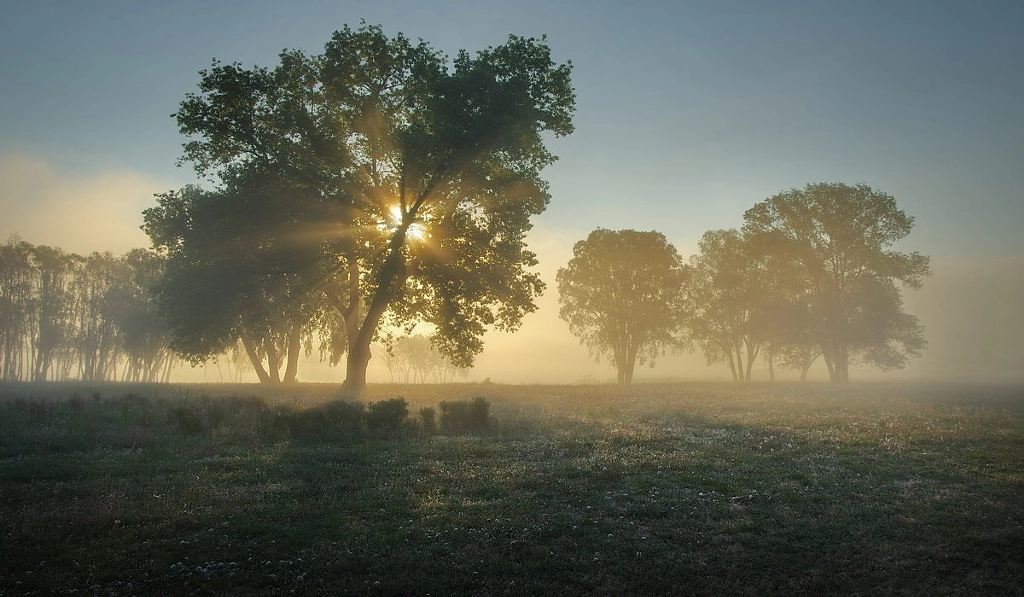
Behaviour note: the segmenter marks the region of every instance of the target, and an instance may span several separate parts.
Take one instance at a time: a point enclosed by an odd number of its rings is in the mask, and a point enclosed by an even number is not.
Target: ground
[[[366,401],[405,397],[411,420],[397,429],[366,430],[344,418],[364,408],[333,404],[337,386],[303,385],[286,388],[220,385],[12,384],[0,386],[0,595],[315,594],[484,594],[529,595],[804,594],[1023,595],[1024,578],[1024,388],[1019,386],[872,384],[687,384],[627,386],[371,385]],[[420,408],[483,396],[490,408],[487,428],[459,432],[424,429]]]

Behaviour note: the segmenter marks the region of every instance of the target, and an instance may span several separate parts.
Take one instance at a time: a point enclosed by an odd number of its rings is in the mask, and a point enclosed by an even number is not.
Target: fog
[[[904,291],[905,310],[921,318],[929,344],[921,358],[913,360],[905,370],[886,373],[873,369],[854,369],[852,380],[1024,381],[1024,370],[1014,346],[1024,335],[1024,256],[967,257],[932,255],[933,274],[919,291]],[[43,162],[15,154],[0,155],[0,236],[4,240],[14,233],[30,243],[52,245],[80,253],[109,250],[118,255],[133,247],[148,246],[148,240],[140,230],[141,210],[152,204],[152,194],[174,186],[132,172],[108,171],[77,175],[59,174]],[[528,241],[540,260],[538,269],[547,286],[535,312],[527,315],[518,333],[489,332],[485,337],[485,348],[464,380],[509,383],[602,383],[615,381],[615,370],[609,363],[595,361],[559,317],[555,273],[570,260],[573,244],[588,232],[559,230],[543,225],[543,215]],[[657,360],[653,368],[637,366],[636,381],[701,380],[726,380],[731,378],[726,364],[706,365],[702,354],[668,354]],[[299,364],[300,381],[341,383],[345,367],[329,367],[314,356]],[[177,381],[230,381],[225,364],[197,370],[183,364],[171,377]],[[371,360],[367,378],[371,382],[389,382],[392,377],[379,358]],[[695,249],[696,239],[671,237],[667,239],[677,247],[685,261]],[[809,378],[826,381],[827,371],[819,358]],[[755,363],[754,380],[768,380],[764,362]],[[798,379],[798,372],[777,369],[778,380]],[[913,232],[907,240],[908,248],[929,254],[929,248],[916,246]],[[243,376],[244,381],[256,381],[251,371]]]
[[[0,158],[0,212],[3,216],[0,225],[0,242],[4,242],[14,233],[31,244],[56,246],[70,252],[86,254],[96,251],[110,251],[118,255],[136,247],[147,247],[150,241],[141,230],[141,211],[153,203],[153,193],[173,187],[171,182],[163,182],[135,172],[114,170],[80,174],[57,172],[47,163],[31,157],[15,154],[2,154]]]
[[[851,368],[852,381],[921,381],[1024,382],[1024,367],[1019,366],[1020,357],[1013,348],[1018,338],[1024,337],[1024,318],[1019,311],[1024,305],[1024,257],[1003,257],[964,259],[939,257],[932,260],[933,274],[919,291],[904,290],[905,311],[919,317],[929,343],[921,358],[912,360],[906,369],[884,372],[871,368]],[[538,229],[532,233],[530,247],[539,254],[539,269],[548,289],[537,302],[539,310],[526,316],[521,329],[515,333],[489,332],[485,339],[485,348],[465,380],[519,384],[540,383],[562,384],[615,382],[615,368],[606,362],[597,362],[569,331],[566,323],[559,319],[555,272],[569,260],[574,239],[564,233]],[[670,381],[703,380],[725,381],[732,379],[727,364],[707,365],[701,353],[670,353],[658,359],[653,367],[637,367],[635,383]],[[342,382],[344,377],[343,367],[331,368],[313,359],[300,365],[300,380],[323,382]],[[369,382],[390,382],[391,376],[379,358],[370,362]],[[822,360],[817,360],[808,378],[813,381],[827,381],[829,376]],[[768,381],[768,370],[762,359],[754,364],[753,381]],[[799,372],[776,368],[777,380],[799,380]],[[206,379],[215,380],[208,371]]]
[[[927,279],[921,290],[904,290],[905,311],[918,317],[924,327],[928,345],[921,358],[912,360],[906,369],[886,372],[871,368],[856,368],[851,373],[852,380],[951,381],[1024,381],[1024,367],[1020,366],[1021,355],[1014,349],[1019,339],[1024,337],[1024,256],[983,259],[932,259],[933,276]],[[471,378],[518,383],[543,382],[562,383],[615,381],[615,370],[611,365],[594,361],[558,317],[557,293],[554,289],[554,273],[558,266],[541,254],[541,264],[548,290],[539,302],[539,311],[526,317],[522,330],[516,334],[491,334]],[[720,380],[732,379],[725,364],[707,366],[701,354],[671,354],[658,360],[653,368],[637,368],[636,381],[707,379]],[[826,381],[829,376],[820,358],[808,379]],[[572,241],[567,239],[557,254],[557,264],[562,265],[569,259]],[[764,360],[755,363],[754,381],[769,379]],[[776,368],[777,380],[798,379],[799,373]]]
[[[907,311],[918,316],[925,329],[929,345],[922,358],[912,362],[905,371],[893,373],[891,377],[900,377],[947,380],[994,381],[1024,381],[1024,369],[1021,365],[1021,355],[1015,347],[1024,335],[1024,256],[966,260],[933,260],[934,274],[920,291],[905,293]]]

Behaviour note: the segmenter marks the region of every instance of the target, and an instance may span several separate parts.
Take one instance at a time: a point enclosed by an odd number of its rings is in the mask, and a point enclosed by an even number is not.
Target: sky
[[[516,335],[491,333],[470,379],[563,383],[614,378],[614,369],[591,358],[558,318],[554,273],[571,258],[572,245],[596,228],[659,230],[688,258],[705,230],[742,226],[742,212],[776,193],[815,182],[862,182],[894,196],[899,207],[915,218],[915,229],[897,248],[931,255],[934,276],[906,298],[907,310],[920,317],[929,340],[928,353],[894,378],[1024,378],[1024,368],[1017,366],[1016,339],[1024,335],[1024,237],[1024,202],[1020,182],[1024,153],[1024,35],[1024,3],[1017,1],[679,1],[345,1],[162,2],[42,0],[4,3],[0,35],[0,242],[16,233],[26,241],[81,252],[108,250],[118,253],[149,243],[139,228],[142,210],[154,204],[153,195],[195,181],[190,167],[177,167],[183,140],[170,116],[213,60],[271,67],[286,47],[318,54],[334,30],[366,20],[451,53],[502,44],[509,34],[547,38],[556,62],[572,61],[577,103],[575,134],[549,142],[559,161],[545,171],[553,199],[529,236],[549,288]],[[668,356],[638,379],[728,376],[727,367],[705,368],[699,355]],[[344,372],[310,365],[301,379],[340,382]]]

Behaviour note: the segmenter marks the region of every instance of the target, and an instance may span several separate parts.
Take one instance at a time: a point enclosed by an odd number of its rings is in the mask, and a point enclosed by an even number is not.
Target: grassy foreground
[[[254,386],[0,385],[0,595],[329,594],[402,595],[518,595],[803,594],[1024,595],[1024,388],[992,386],[692,384],[609,387],[465,385],[437,386],[371,386],[368,401],[405,396],[414,421],[400,430],[294,435],[267,414],[313,408],[333,398],[335,387],[314,385],[272,390]],[[415,422],[418,408],[478,396],[488,398],[494,425],[476,434],[427,433]]]

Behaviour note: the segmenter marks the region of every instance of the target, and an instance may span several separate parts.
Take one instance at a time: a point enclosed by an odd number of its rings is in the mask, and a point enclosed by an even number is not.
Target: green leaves
[[[204,196],[191,190],[165,196],[159,208],[147,212],[146,228],[155,242],[182,257],[171,262],[194,267],[223,260],[221,253],[243,246],[246,266],[236,269],[240,288],[265,288],[259,300],[275,304],[330,304],[344,321],[349,353],[349,376],[356,388],[362,385],[371,342],[383,320],[402,327],[423,320],[438,329],[438,347],[455,361],[468,366],[482,347],[481,336],[488,326],[514,330],[544,286],[528,269],[537,263],[523,240],[532,216],[543,212],[550,197],[539,172],[556,159],[545,147],[542,133],[570,134],[575,103],[570,64],[554,64],[544,40],[511,36],[507,44],[471,54],[462,50],[452,61],[422,41],[415,44],[401,34],[388,38],[378,25],[336,31],[319,56],[285,50],[274,69],[217,63],[202,73],[198,93],[188,95],[175,116],[182,133],[188,136],[183,157],[202,174],[219,180],[219,191]],[[279,256],[290,251],[306,262],[334,266],[305,268],[282,284]],[[289,288],[287,301],[276,300],[281,288]],[[304,325],[289,306],[289,321]],[[329,345],[338,346],[336,325]]]
[[[928,258],[916,252],[907,254],[891,250],[891,246],[908,235],[913,225],[913,219],[897,208],[893,197],[862,184],[819,183],[781,193],[758,204],[744,214],[744,233],[762,246],[770,257],[798,265],[792,277],[803,289],[812,318],[804,323],[814,331],[802,335],[816,337],[834,381],[848,381],[848,365],[857,360],[886,369],[903,366],[909,357],[918,355],[924,346],[923,332],[915,317],[903,313],[897,282],[911,289],[919,288],[924,277],[930,275]]]
[[[680,302],[683,288],[684,270],[676,249],[659,232],[617,231],[598,229],[574,245],[574,257],[557,274],[561,318],[569,324],[570,331],[598,357],[608,357],[617,370],[620,384],[631,382],[635,364],[650,361],[677,342],[675,334],[681,323]]]

